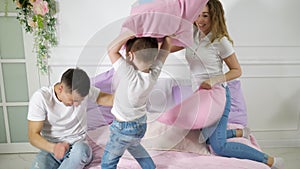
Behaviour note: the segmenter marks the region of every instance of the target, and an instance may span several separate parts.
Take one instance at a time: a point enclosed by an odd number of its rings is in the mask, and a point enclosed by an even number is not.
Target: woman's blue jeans
[[[38,153],[35,159],[31,168],[34,169],[83,169],[86,165],[90,163],[92,159],[92,151],[90,147],[87,143],[80,141],[70,145],[69,149],[66,153],[63,159],[59,160],[55,158],[53,154],[42,150]]]
[[[232,157],[243,159],[247,159],[265,163],[266,164],[267,163],[268,155],[257,150],[247,145],[241,143],[233,142],[227,142],[228,134],[227,130],[228,116],[230,111],[231,103],[230,96],[230,92],[228,87],[226,87],[226,103],[224,112],[215,130],[209,138],[209,141],[212,148],[215,153],[221,156]]]
[[[140,166],[144,169],[152,169],[156,168],[156,167],[152,159],[148,153],[145,149],[140,143],[141,139],[143,138],[146,131],[147,124],[146,123],[146,115],[134,121],[126,122],[121,122],[114,120],[110,127],[111,134],[109,140],[106,145],[103,157],[102,156],[101,167],[103,169],[116,169],[119,161],[121,157],[124,153],[126,148],[130,154],[136,159]]]

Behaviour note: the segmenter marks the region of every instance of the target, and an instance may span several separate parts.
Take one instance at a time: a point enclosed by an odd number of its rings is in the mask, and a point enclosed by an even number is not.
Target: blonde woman
[[[233,47],[233,42],[228,33],[225,21],[223,6],[219,0],[209,0],[207,4],[201,12],[195,22],[194,45],[186,49],[186,58],[190,68],[192,84],[193,89],[196,90],[199,88],[210,90],[216,85],[221,85],[225,87],[226,91],[226,103],[223,115],[218,123],[213,126],[202,129],[202,135],[200,135],[199,140],[204,141],[211,145],[212,148],[215,153],[221,156],[252,160],[263,163],[269,166],[273,169],[283,169],[283,158],[275,158],[257,150],[244,144],[233,142],[227,142],[227,138],[236,137],[248,137],[250,132],[247,128],[243,130],[227,130],[228,115],[229,115],[231,103],[230,98],[230,92],[225,82],[241,77],[242,71]],[[224,61],[229,69],[225,74],[223,71],[223,65]],[[177,47],[173,47],[171,52],[173,52],[181,49]]]

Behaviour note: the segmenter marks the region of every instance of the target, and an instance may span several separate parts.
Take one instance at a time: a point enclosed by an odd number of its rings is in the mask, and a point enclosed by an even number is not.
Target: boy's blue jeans
[[[87,143],[80,141],[70,145],[70,148],[66,153],[63,159],[59,160],[55,158],[53,154],[42,150],[36,155],[35,159],[31,168],[34,169],[83,169],[86,165],[90,163],[92,159],[92,151],[90,147]]]
[[[231,103],[230,96],[230,92],[228,87],[226,87],[226,103],[224,112],[215,130],[209,138],[209,143],[210,141],[211,146],[215,153],[221,156],[232,157],[243,159],[247,159],[265,163],[266,164],[267,163],[268,155],[257,150],[244,144],[239,143],[235,142],[227,142],[227,138],[232,136],[232,134],[227,133],[227,128],[228,116],[230,111]]]
[[[102,158],[101,165],[101,169],[116,169],[119,161],[121,157],[124,153],[126,148],[130,154],[136,159],[140,166],[144,169],[152,169],[156,168],[156,167],[152,159],[148,153],[140,143],[140,140],[143,138],[146,131],[147,124],[146,123],[146,115],[134,121],[128,122],[121,122],[114,120],[110,126],[110,130],[111,132],[109,140],[106,145],[104,153]]]

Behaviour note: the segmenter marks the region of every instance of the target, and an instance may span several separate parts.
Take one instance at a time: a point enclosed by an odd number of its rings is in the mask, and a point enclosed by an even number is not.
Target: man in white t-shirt
[[[110,127],[111,134],[109,140],[106,145],[101,164],[102,169],[116,169],[119,160],[126,150],[134,157],[143,169],[153,169],[156,167],[152,159],[140,142],[146,131],[146,112],[147,114],[146,103],[148,96],[157,80],[167,56],[168,56],[171,45],[171,41],[169,37],[165,37],[161,47],[158,51],[158,43],[156,38],[146,37],[136,38],[129,32],[125,32],[118,37],[115,41],[113,41],[108,50],[108,54],[115,70],[115,77],[118,81],[118,85],[115,92],[115,98],[112,110],[111,111],[115,118]],[[126,61],[119,52],[124,44],[126,47]]]
[[[78,169],[82,168],[90,162],[92,158],[92,152],[90,147],[85,140],[87,128],[86,119],[86,112],[88,100],[95,102],[101,105],[112,106],[113,102],[113,97],[111,94],[100,92],[100,90],[94,87],[90,87],[90,80],[86,72],[78,68],[73,69],[71,68],[64,72],[59,83],[57,83],[49,87],[43,87],[34,93],[30,100],[28,114],[28,134],[30,143],[41,150],[37,155],[32,166],[33,169],[52,169],[63,168]]]

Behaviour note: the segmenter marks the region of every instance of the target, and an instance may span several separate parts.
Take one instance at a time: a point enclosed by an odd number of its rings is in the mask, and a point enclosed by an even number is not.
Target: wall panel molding
[[[21,153],[19,152],[24,153],[35,153],[39,151],[40,150],[34,147],[29,143],[12,143],[10,144],[0,144],[0,153]]]
[[[300,147],[300,139],[296,139],[282,140],[268,140],[264,139],[266,140],[257,140],[259,144],[262,148],[268,148],[285,147]]]

